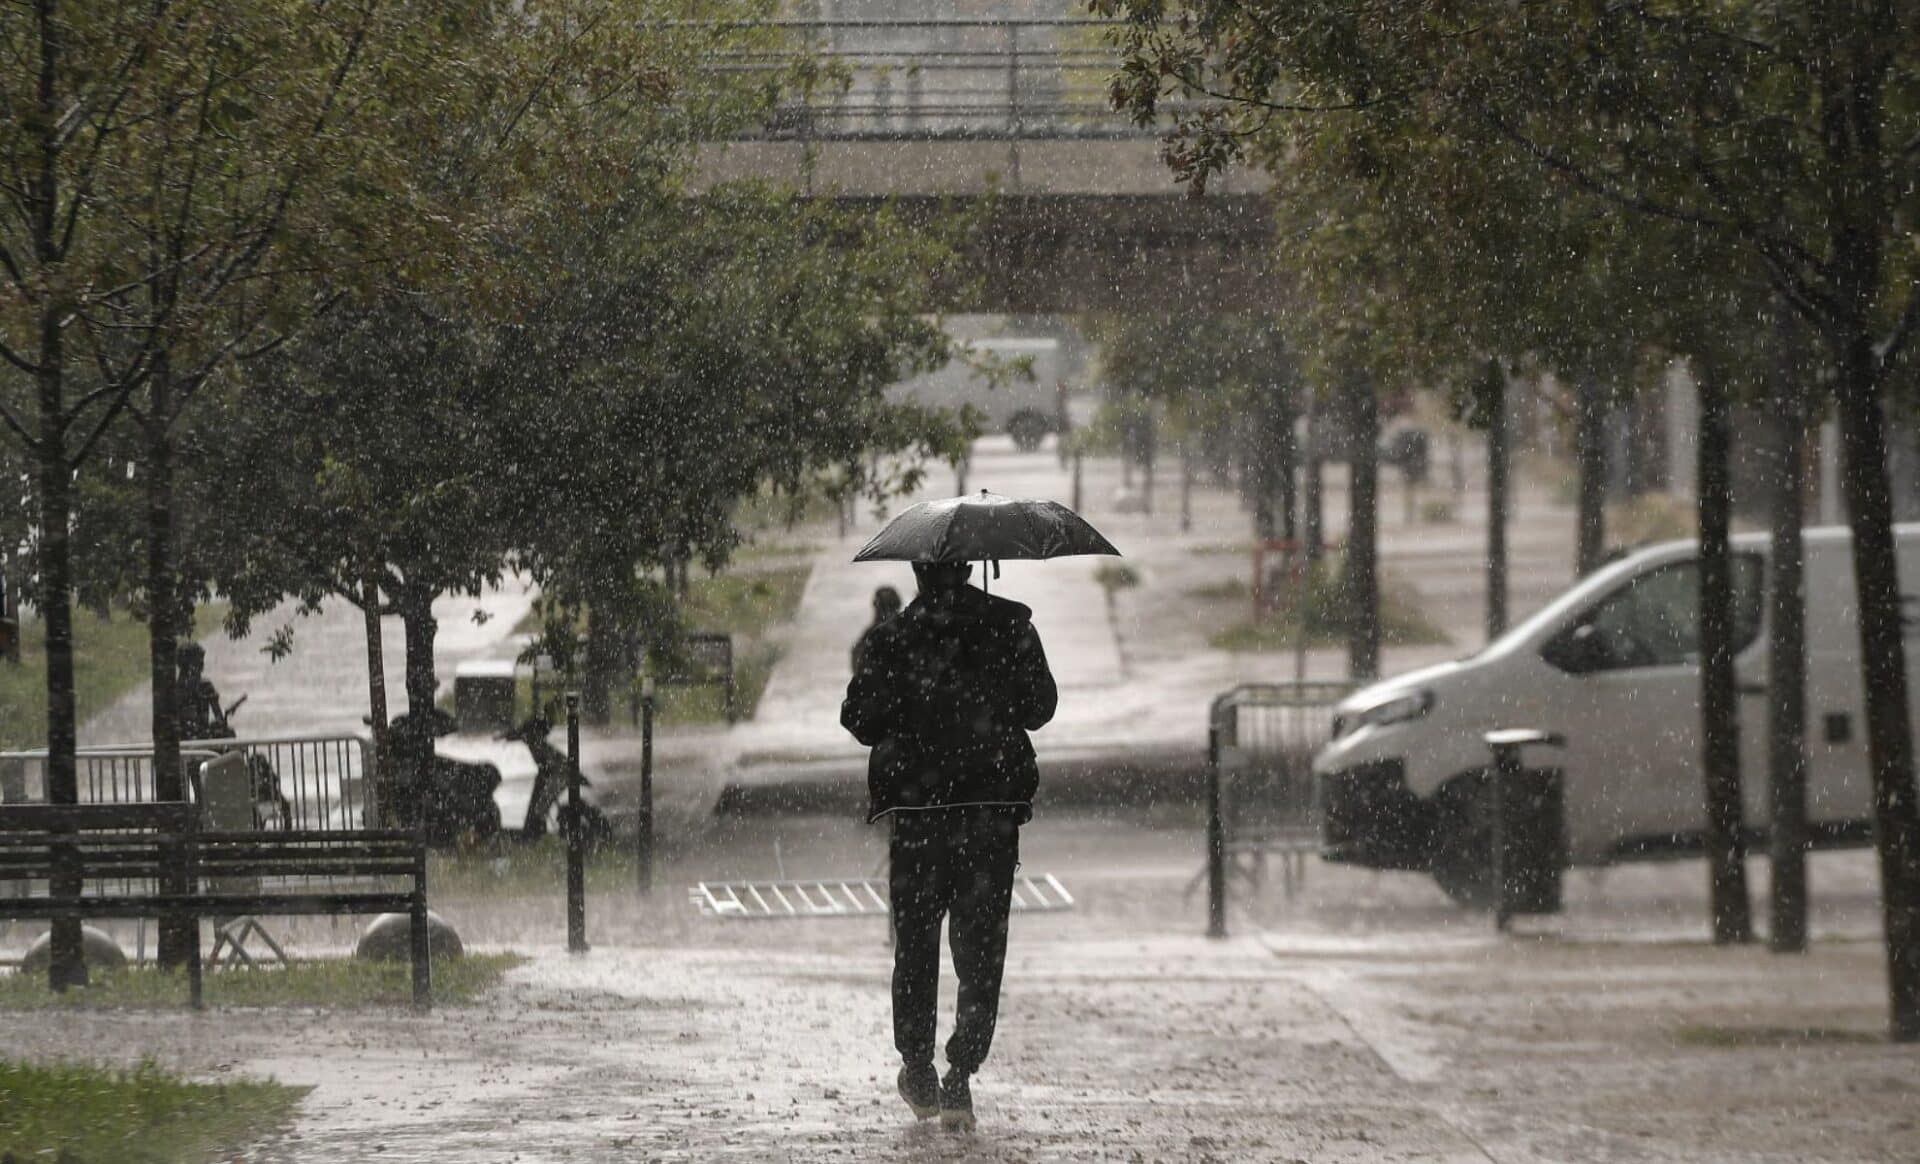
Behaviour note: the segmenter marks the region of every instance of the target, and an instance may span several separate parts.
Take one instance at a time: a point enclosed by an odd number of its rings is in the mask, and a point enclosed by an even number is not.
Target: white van
[[[1497,728],[1539,728],[1563,733],[1565,749],[1532,748],[1528,763],[1563,769],[1567,854],[1576,866],[1699,852],[1705,816],[1701,767],[1695,542],[1654,545],[1597,571],[1477,654],[1373,684],[1339,705],[1332,740],[1314,759],[1324,853],[1327,859],[1378,868],[1430,871],[1455,900],[1482,904],[1488,895],[1485,828],[1473,810],[1490,757],[1482,733]],[[1868,844],[1871,811],[1850,534],[1843,527],[1806,530],[1809,779],[1808,812],[1814,845]],[[1758,840],[1768,820],[1765,587],[1770,539],[1762,534],[1732,538],[1742,770],[1746,826]],[[1905,583],[1920,578],[1920,524],[1895,527],[1899,569]],[[1920,650],[1920,622],[1908,620],[1909,667]]]

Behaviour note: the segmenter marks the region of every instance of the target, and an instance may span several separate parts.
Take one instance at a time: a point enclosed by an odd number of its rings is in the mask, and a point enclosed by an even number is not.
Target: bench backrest
[[[73,805],[40,804],[0,806],[0,833],[43,833],[146,832],[176,836],[193,831],[194,807],[186,802],[140,802]]]
[[[379,877],[424,877],[426,852],[422,839],[416,833],[391,830],[335,830],[280,832],[203,832],[195,837],[193,865],[197,875],[209,878],[269,878],[334,879]]]
[[[71,805],[0,805],[0,883],[36,882],[62,878],[118,886],[122,892],[136,883],[187,876],[195,824],[194,807],[184,801]]]
[[[184,802],[0,806],[0,883],[64,876],[123,883],[187,874],[212,883],[215,891],[234,886],[234,879],[301,879],[307,894],[318,888],[310,883],[374,877],[425,878],[425,846],[419,834],[392,830],[260,832],[204,831],[196,827],[196,806]]]

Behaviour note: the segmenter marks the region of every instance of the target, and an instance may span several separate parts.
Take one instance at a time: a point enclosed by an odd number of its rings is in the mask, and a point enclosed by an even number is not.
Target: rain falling
[[[1877,0],[1572,4],[1166,0],[11,0],[0,7],[0,1098],[0,1164],[399,1161],[1877,1161],[1920,1158],[1920,828],[1912,635],[1920,530],[1920,7]]]

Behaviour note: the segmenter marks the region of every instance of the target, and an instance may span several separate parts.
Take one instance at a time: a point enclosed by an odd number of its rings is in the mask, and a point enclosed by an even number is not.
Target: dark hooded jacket
[[[1022,822],[1029,818],[1039,776],[1028,732],[1046,725],[1056,711],[1057,690],[1027,606],[965,586],[916,598],[903,612],[872,630],[842,706],[841,723],[871,751],[869,766],[870,821],[893,811],[967,805],[1009,807]]]

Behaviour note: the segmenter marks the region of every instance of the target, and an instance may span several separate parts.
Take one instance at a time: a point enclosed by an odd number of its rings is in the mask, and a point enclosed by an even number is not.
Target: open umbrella
[[[1121,555],[1119,551],[1084,519],[1070,509],[1053,501],[1012,498],[982,490],[976,494],[917,504],[902,512],[861,549],[853,560],[953,561],[958,562],[1044,559],[1081,555]]]

